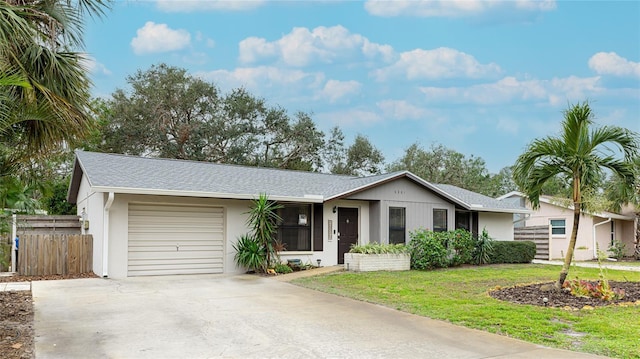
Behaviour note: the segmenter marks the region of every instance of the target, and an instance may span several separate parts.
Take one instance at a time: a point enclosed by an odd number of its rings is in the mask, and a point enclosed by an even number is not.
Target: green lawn
[[[372,272],[364,273],[344,272],[295,280],[295,284],[322,291],[387,306],[403,311],[512,337],[547,346],[623,358],[640,358],[640,306],[610,306],[589,310],[571,311],[527,305],[518,305],[493,299],[487,294],[489,290],[497,287],[550,281],[556,278],[559,272],[559,266],[527,264],[456,268],[432,271],[386,272]],[[597,279],[599,270],[591,268],[572,268],[568,278]],[[608,279],[613,280],[640,281],[640,272],[628,272],[608,270]]]

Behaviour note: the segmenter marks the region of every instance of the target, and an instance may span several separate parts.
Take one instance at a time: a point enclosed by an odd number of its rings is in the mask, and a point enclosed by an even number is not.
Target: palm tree
[[[88,114],[91,84],[85,65],[86,58],[80,51],[83,46],[81,34],[84,14],[100,16],[108,6],[109,0],[5,0],[0,2],[0,102],[0,145],[11,148],[17,153],[36,153],[71,142],[88,134],[92,127],[92,120]]]
[[[640,147],[637,134],[626,129],[614,126],[606,126],[593,129],[593,114],[588,103],[571,105],[565,112],[560,137],[549,137],[534,140],[519,157],[514,168],[514,180],[521,190],[528,198],[534,210],[539,208],[539,199],[544,183],[560,174],[564,174],[570,179],[574,216],[572,232],[559,278],[555,285],[557,289],[561,288],[568,274],[576,242],[580,216],[585,207],[584,195],[585,191],[594,191],[604,170],[607,169],[629,187],[633,187],[635,181],[633,165],[631,161],[637,154]],[[623,154],[623,159],[616,158],[616,154]]]

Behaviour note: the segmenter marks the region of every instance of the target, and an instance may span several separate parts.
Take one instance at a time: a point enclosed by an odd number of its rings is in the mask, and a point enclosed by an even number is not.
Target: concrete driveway
[[[550,349],[496,335],[468,329],[370,304],[306,289],[272,279],[246,275],[232,276],[183,276],[132,278],[123,280],[103,279],[86,279],[34,282],[32,288],[35,307],[35,341],[37,358],[352,358],[595,358],[595,356]]]

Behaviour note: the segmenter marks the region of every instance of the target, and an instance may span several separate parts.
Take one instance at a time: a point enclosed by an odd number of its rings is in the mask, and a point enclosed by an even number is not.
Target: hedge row
[[[536,252],[536,246],[534,242],[530,241],[493,241],[493,250],[489,257],[489,263],[495,264],[506,263],[529,263],[534,259]]]

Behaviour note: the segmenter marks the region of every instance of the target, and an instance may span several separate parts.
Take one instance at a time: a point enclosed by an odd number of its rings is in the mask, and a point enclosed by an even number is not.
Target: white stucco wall
[[[598,249],[608,254],[611,238],[611,227],[610,223],[603,223],[608,219],[586,214],[582,214],[580,220],[574,255],[574,260],[590,260],[596,258],[596,250]],[[552,235],[550,243],[550,254],[552,259],[563,259],[568,247],[573,225],[573,210],[549,203],[540,202],[540,209],[532,213],[530,218],[525,223],[526,226],[549,225],[551,219],[564,219],[566,224],[566,233],[563,235]],[[614,239],[623,241],[627,246],[627,252],[630,256],[633,252],[633,221],[613,220],[615,227]],[[594,224],[595,228],[596,241],[594,244]]]
[[[247,213],[251,202],[247,200],[227,200],[203,198],[121,194],[116,193],[109,212],[108,262],[106,268],[103,264],[104,207],[108,194],[100,192],[91,192],[87,181],[83,178],[78,196],[78,215],[85,209],[90,225],[87,234],[92,234],[94,239],[93,268],[94,272],[100,276],[106,275],[111,278],[123,278],[127,276],[128,249],[128,209],[130,203],[146,203],[162,205],[195,205],[220,206],[224,208],[225,218],[224,273],[242,273],[245,269],[235,266],[233,245],[240,236],[248,232],[246,225]],[[359,244],[368,243],[370,237],[369,230],[369,205],[368,201],[344,200],[337,200],[325,204],[323,208],[323,251],[293,252],[281,252],[282,261],[292,258],[299,258],[305,263],[317,264],[317,259],[321,259],[323,267],[338,264],[337,214],[332,211],[333,206],[341,207],[358,208],[359,220]],[[332,221],[333,233],[328,232],[329,221]]]
[[[233,247],[239,237],[248,232],[246,225],[246,213],[249,209],[250,201],[246,200],[226,200],[202,198],[140,195],[117,195],[110,211],[109,265],[109,277],[122,278],[127,276],[128,244],[128,209],[129,203],[148,203],[160,205],[198,205],[224,207],[225,220],[224,267],[224,273],[240,273],[245,270],[236,266],[233,258],[235,254]]]
[[[514,238],[513,214],[509,213],[478,212],[478,226],[479,236],[485,227],[489,235],[489,236],[496,240],[505,241],[512,241]]]
[[[77,215],[81,216],[84,209],[89,228],[86,230],[83,229],[83,233],[92,235],[93,239],[93,270],[96,275],[102,276],[103,268],[102,264],[103,232],[103,214],[102,209],[104,205],[104,197],[102,193],[92,192],[88,182],[83,175],[79,188],[77,198]]]

